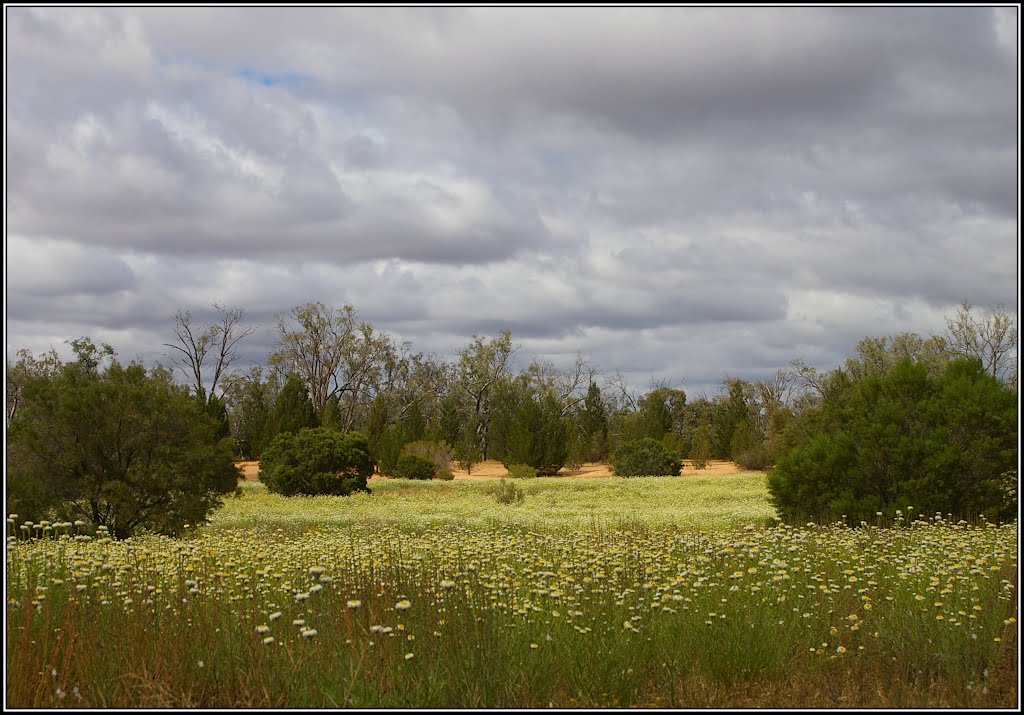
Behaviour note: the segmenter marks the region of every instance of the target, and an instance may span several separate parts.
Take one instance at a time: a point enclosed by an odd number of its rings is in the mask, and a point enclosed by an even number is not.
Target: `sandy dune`
[[[471,475],[464,470],[452,468],[456,479],[484,480],[500,478],[508,472],[501,463],[495,460],[489,460],[473,466]],[[684,460],[683,475],[705,475],[728,474],[744,471],[731,461],[723,460],[711,460],[706,470],[694,470],[691,460]],[[587,463],[574,471],[563,467],[558,476],[571,476],[584,478],[612,476],[610,465],[603,463]],[[258,478],[259,461],[240,461],[235,464],[242,469],[246,480],[255,482]],[[381,477],[374,475],[375,479]]]

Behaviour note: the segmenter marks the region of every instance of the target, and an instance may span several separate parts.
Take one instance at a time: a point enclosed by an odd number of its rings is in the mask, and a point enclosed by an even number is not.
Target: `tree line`
[[[65,364],[53,350],[38,357],[23,349],[7,366],[9,505],[15,511],[43,513],[61,504],[62,514],[130,530],[141,524],[167,532],[175,529],[139,514],[166,512],[168,524],[202,520],[204,509],[235,488],[226,466],[232,458],[261,459],[280,436],[315,427],[344,435],[358,433],[374,469],[388,476],[414,469],[409,453],[425,459],[443,451],[468,470],[486,458],[530,466],[539,474],[555,474],[563,467],[619,458],[623,475],[636,454],[654,455],[670,466],[688,458],[698,470],[712,459],[731,459],[744,468],[761,469],[774,465],[772,496],[783,513],[821,512],[900,500],[902,493],[872,500],[848,485],[824,504],[785,496],[801,482],[791,457],[823,431],[845,431],[842,408],[881,423],[895,418],[863,395],[869,384],[878,392],[889,379],[909,379],[907,369],[930,386],[915,393],[904,385],[901,399],[950,400],[939,384],[960,361],[974,365],[972,376],[996,386],[985,404],[959,404],[958,409],[988,411],[1003,394],[1016,403],[1016,328],[1002,307],[984,314],[965,301],[948,321],[946,334],[923,337],[913,333],[862,339],[854,356],[831,372],[821,372],[797,359],[768,378],[754,381],[725,376],[719,394],[692,396],[663,380],[637,395],[619,374],[603,374],[583,354],[563,369],[540,357],[518,372],[512,368],[517,349],[508,330],[491,337],[475,335],[449,362],[420,352],[360,319],[355,308],[312,302],[275,315],[275,345],[263,364],[236,369],[238,344],[255,332],[242,309],[215,305],[218,319],[203,325],[187,310],[175,314],[166,366],[120,365],[111,346],[96,347],[87,337],[71,342],[77,359]],[[192,504],[185,485],[148,501],[141,485],[155,468],[161,448],[175,467],[161,468],[166,484],[204,454],[219,467],[198,482],[205,497]],[[148,416],[147,409],[182,417],[177,431]],[[855,465],[868,458],[855,446],[841,461]],[[831,441],[820,461],[839,458]],[[1007,468],[997,476],[1006,492]]]

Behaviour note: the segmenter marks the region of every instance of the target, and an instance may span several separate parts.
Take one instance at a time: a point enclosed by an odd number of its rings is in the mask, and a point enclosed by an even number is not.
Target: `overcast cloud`
[[[798,356],[822,369],[836,367],[865,335],[940,332],[960,300],[1017,314],[1019,217],[1018,8],[821,8],[6,8],[6,349],[67,350],[62,341],[83,335],[113,344],[123,359],[162,360],[178,308],[202,316],[212,302],[243,307],[260,330],[244,343],[241,363],[262,362],[273,342],[273,314],[310,301],[354,305],[362,318],[422,351],[445,357],[477,335],[511,329],[523,362],[540,355],[562,365],[580,351],[606,372],[621,371],[639,391],[653,378],[714,395],[724,375],[763,378]]]

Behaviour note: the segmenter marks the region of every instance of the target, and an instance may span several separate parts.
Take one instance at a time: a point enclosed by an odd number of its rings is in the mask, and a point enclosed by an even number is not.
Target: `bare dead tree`
[[[755,385],[759,394],[762,407],[769,412],[780,408],[790,406],[796,387],[796,376],[792,370],[784,370],[780,369],[770,378],[757,381]]]
[[[219,321],[207,326],[194,325],[190,310],[179,310],[175,315],[175,335],[178,342],[163,344],[175,352],[169,355],[176,365],[184,374],[197,394],[208,400],[212,398],[230,366],[235,361],[238,342],[256,331],[257,326],[240,327],[244,316],[244,309],[237,307],[228,308],[215,303],[211,305],[219,312]],[[208,393],[204,383],[204,370],[212,369],[212,379]]]
[[[614,375],[605,377],[604,382],[604,390],[608,390],[617,397],[617,401],[621,407],[625,407],[634,412],[638,409],[637,397],[628,387],[625,378],[622,373],[617,371]]]

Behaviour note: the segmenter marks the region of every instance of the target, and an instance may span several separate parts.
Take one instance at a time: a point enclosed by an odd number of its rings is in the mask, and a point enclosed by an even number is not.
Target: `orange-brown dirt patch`
[[[503,477],[508,471],[499,461],[489,460],[473,466],[471,473],[452,467],[456,479],[485,480]],[[733,462],[726,460],[711,460],[705,470],[696,470],[690,460],[684,460],[683,475],[709,475],[730,474],[744,471]],[[563,468],[557,476],[568,476],[586,478],[613,476],[610,465],[603,463],[586,463],[574,470]],[[246,481],[258,481],[259,461],[240,461],[235,464],[242,470]],[[375,474],[372,478],[382,478]]]
[[[250,481],[258,481],[259,466],[259,462],[255,460],[250,461],[236,461],[235,466],[242,470],[245,480]]]

